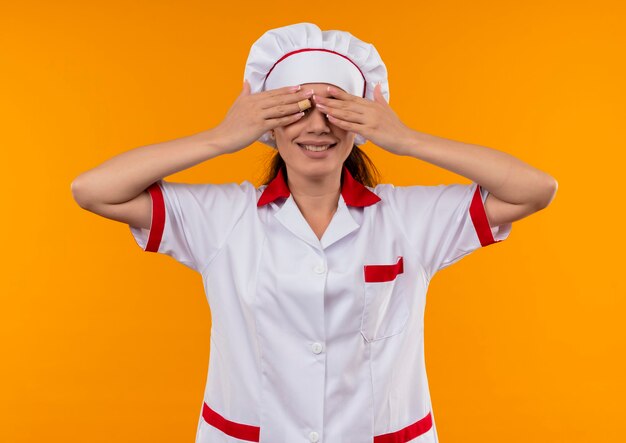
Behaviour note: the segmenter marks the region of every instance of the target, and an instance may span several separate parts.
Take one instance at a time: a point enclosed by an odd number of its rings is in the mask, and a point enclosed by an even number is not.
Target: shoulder
[[[453,183],[455,184],[415,185],[400,186],[392,184],[380,184],[370,189],[390,206],[402,211],[408,211],[412,213],[432,210],[450,207],[452,208],[460,206],[470,201],[473,195],[476,191],[476,183],[464,184]]]
[[[469,184],[461,184],[457,183],[449,184],[423,185],[405,185],[403,186],[391,184],[379,184],[372,188],[367,187],[373,192],[379,195],[390,195],[394,194],[399,195],[404,195],[408,194],[416,196],[425,196],[444,193],[451,193],[466,192],[477,185],[473,182]]]
[[[366,187],[370,190],[383,199],[396,200],[400,198],[409,197],[415,199],[427,195],[436,189],[443,185],[434,186],[424,185],[415,185],[401,186],[389,183],[382,183],[384,184],[379,184],[374,187]]]
[[[234,197],[249,194],[255,194],[256,190],[255,186],[247,180],[240,183],[231,182],[227,183],[193,183],[168,181],[163,179],[158,182],[164,190],[179,194],[196,195],[194,196],[207,195],[221,195]]]
[[[240,208],[250,205],[256,202],[257,194],[257,190],[253,184],[248,181],[244,181],[240,183],[198,183],[176,182],[165,180],[161,180],[157,182],[163,192],[163,196],[170,204],[188,209],[195,208],[203,208],[207,210],[219,208],[220,211],[240,210]]]

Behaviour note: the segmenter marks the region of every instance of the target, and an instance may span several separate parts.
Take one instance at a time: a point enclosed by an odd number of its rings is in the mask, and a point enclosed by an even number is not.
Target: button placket
[[[311,346],[311,350],[316,354],[318,354],[323,351],[323,346],[322,344],[318,342],[314,342]]]
[[[318,274],[322,274],[326,272],[326,268],[324,264],[325,263],[320,263],[313,268],[313,271]]]

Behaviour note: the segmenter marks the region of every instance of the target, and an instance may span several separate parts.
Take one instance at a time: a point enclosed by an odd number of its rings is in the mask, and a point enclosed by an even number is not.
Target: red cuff
[[[470,212],[471,218],[482,247],[501,241],[502,240],[495,240],[488,220],[481,193],[481,186],[477,184],[470,207]]]
[[[158,252],[163,233],[165,221],[165,206],[162,191],[157,181],[147,188],[150,194],[152,202],[152,214],[151,225],[149,233],[149,237],[146,246],[145,251],[154,252]]]

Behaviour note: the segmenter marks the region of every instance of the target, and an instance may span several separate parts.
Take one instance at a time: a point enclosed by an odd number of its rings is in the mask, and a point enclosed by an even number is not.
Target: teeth
[[[304,145],[300,144],[301,147],[310,151],[320,152],[321,151],[327,150],[331,145],[318,146],[310,145]]]

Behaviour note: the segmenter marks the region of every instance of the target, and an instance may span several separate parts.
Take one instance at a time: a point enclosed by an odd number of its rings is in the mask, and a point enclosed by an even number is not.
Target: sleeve
[[[137,244],[145,251],[165,254],[197,272],[201,272],[223,246],[228,236],[248,205],[248,200],[255,201],[255,190],[251,183],[245,182],[240,185],[234,183],[224,184],[192,184],[171,182],[159,180],[147,188],[151,197],[152,203],[151,225],[149,229],[128,226]]]
[[[491,227],[488,220],[484,204],[489,192],[473,181],[470,185],[459,184],[428,186],[392,187],[390,200],[398,215],[409,241],[420,255],[429,279],[438,271],[458,261],[475,250],[505,240],[512,230],[512,223]]]

